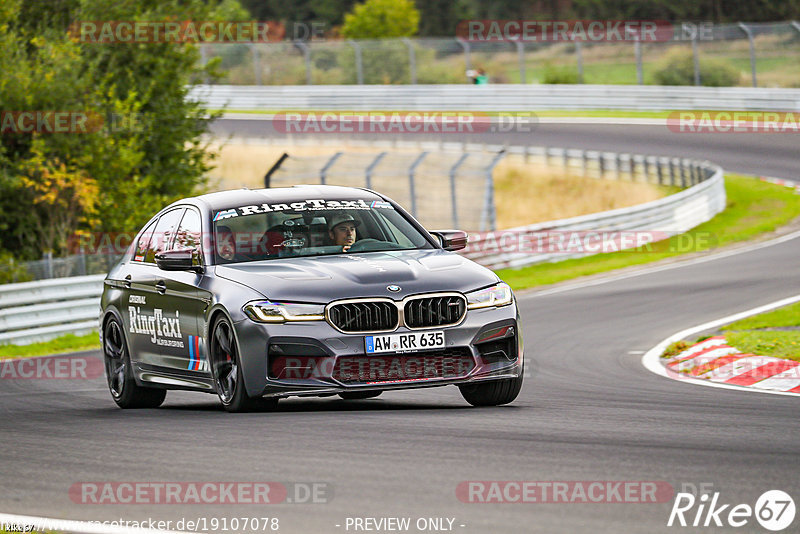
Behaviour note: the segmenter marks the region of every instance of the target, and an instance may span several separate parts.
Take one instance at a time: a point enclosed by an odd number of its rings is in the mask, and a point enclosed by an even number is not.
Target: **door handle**
[[[155,287],[158,292],[159,293],[163,295],[166,291],[166,285],[165,281],[161,280],[156,283]]]
[[[123,281],[122,283],[125,288],[131,288],[131,275],[127,275]]]

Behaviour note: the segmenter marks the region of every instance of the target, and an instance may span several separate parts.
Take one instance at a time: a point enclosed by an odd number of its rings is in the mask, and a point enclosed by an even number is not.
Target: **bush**
[[[550,64],[546,64],[543,73],[541,83],[546,84],[576,84],[579,82],[576,68],[563,66],[554,66]]]
[[[658,85],[694,85],[694,60],[691,50],[672,48],[658,64],[652,80]],[[739,71],[727,64],[717,60],[700,57],[700,70],[701,86],[722,87],[738,85],[740,77]]]
[[[32,277],[26,268],[24,264],[16,260],[12,254],[6,252],[0,251],[0,284],[24,282],[32,280]]]

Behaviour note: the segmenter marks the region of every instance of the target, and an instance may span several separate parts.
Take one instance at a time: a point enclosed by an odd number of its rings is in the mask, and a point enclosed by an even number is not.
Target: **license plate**
[[[416,352],[422,350],[441,348],[445,347],[445,338],[443,330],[433,332],[416,332],[387,335],[383,335],[365,336],[365,345],[367,354],[371,354],[391,352]]]

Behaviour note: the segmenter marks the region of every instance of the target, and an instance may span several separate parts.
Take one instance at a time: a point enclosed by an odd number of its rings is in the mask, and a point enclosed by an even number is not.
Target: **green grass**
[[[743,319],[727,325],[722,328],[728,343],[744,353],[788,359],[800,361],[800,330],[770,330],[771,328],[792,327],[800,327],[800,302],[791,305]]]
[[[81,336],[77,336],[73,334],[69,334],[44,342],[25,345],[4,345],[0,346],[0,359],[4,359],[47,355],[95,349],[100,349],[100,344],[97,331],[89,334]]]
[[[747,330],[738,332],[726,332],[725,336],[729,344],[744,353],[749,353],[761,356],[769,356],[800,361],[800,331]]]
[[[800,303],[796,303],[788,306],[750,317],[741,320],[730,324],[723,327],[723,330],[750,330],[762,328],[777,327],[800,327]]]
[[[550,284],[574,278],[606,272],[620,268],[641,265],[692,252],[709,251],[722,246],[752,238],[766,232],[770,232],[800,216],[800,197],[787,188],[736,175],[726,175],[727,208],[711,220],[682,235],[643,247],[626,251],[596,255],[554,263],[539,264],[519,269],[506,269],[497,271],[499,276],[517,290]]]

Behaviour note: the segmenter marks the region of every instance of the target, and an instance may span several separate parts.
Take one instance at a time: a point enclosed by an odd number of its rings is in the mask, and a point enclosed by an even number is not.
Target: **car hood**
[[[375,252],[359,254],[348,254],[303,258],[289,258],[215,266],[215,272],[217,276],[241,283],[276,301],[294,301],[324,303],[344,298],[367,297],[390,297],[398,300],[408,295],[426,292],[443,291],[455,291],[466,292],[493,284],[499,279],[492,271],[452,252],[437,249],[423,250]],[[400,292],[390,292],[387,288],[390,284],[400,286]]]

